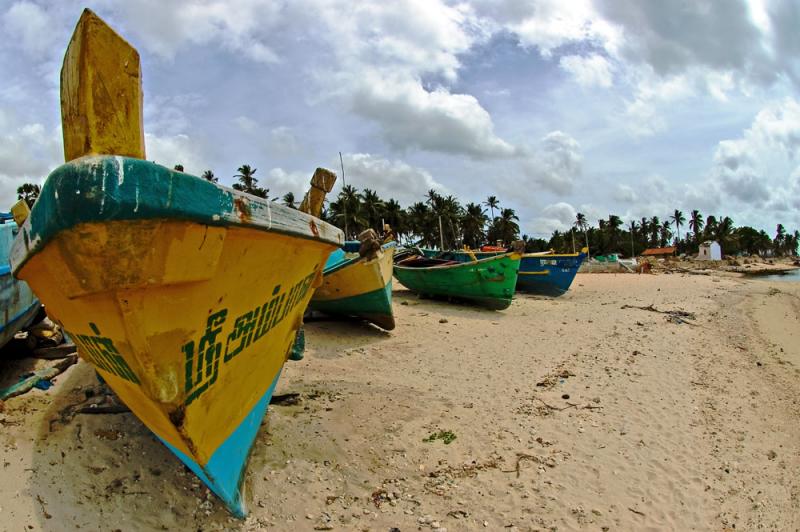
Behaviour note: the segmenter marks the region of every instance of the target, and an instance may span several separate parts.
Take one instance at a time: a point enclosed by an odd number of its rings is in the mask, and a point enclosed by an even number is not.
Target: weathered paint
[[[342,232],[301,212],[247,196],[196,177],[139,160],[117,157],[86,157],[62,166],[50,175],[12,251],[14,271],[40,294],[52,318],[61,324],[79,347],[79,354],[93,365],[124,402],[161,439],[204,472],[212,487],[238,514],[238,481],[248,453],[221,450],[228,441],[246,441],[233,433],[261,404],[290,352],[311,294],[321,280],[322,268],[330,252],[342,243]],[[214,471],[211,458],[222,455],[227,476]],[[247,219],[239,217],[236,202],[247,207]],[[314,236],[308,224],[314,220],[319,236]]]
[[[340,250],[333,252],[325,265],[323,283],[317,290],[312,298],[310,308],[333,315],[357,317],[369,321],[387,330],[393,329],[395,325],[393,316],[391,284],[393,257],[396,243],[391,242],[383,245],[376,258],[369,260],[359,256],[356,251],[347,252]],[[347,242],[346,249],[358,250],[358,242]]]
[[[11,220],[11,215],[4,213],[0,213],[0,347],[9,342],[17,332],[29,325],[40,309],[40,303],[31,290],[27,283],[17,280],[12,277],[8,261],[13,239],[17,231],[17,224]]]
[[[112,154],[145,159],[143,125],[143,101],[139,53],[90,10],[86,8],[77,24],[65,54],[61,72],[61,105],[65,160],[69,161],[88,154]]]
[[[10,257],[15,270],[23,264],[25,259],[48,242],[63,229],[82,223],[129,220],[155,220],[166,218],[190,220],[212,227],[228,227],[234,225],[261,231],[277,232],[300,238],[330,242],[338,247],[343,244],[343,233],[336,228],[301,212],[262,198],[257,198],[182,172],[174,171],[150,162],[131,158],[110,156],[88,156],[69,162],[53,171],[43,186],[36,204],[30,216],[20,229],[21,237],[15,243]]]
[[[584,248],[578,253],[557,254],[553,253],[531,253],[523,254],[519,270],[519,276],[517,280],[516,290],[531,293],[554,296],[561,295],[568,291],[580,266],[588,254],[588,249]],[[426,256],[436,256],[461,262],[469,262],[473,260],[472,255],[478,258],[484,258],[501,254],[497,252],[473,252],[451,251],[443,253],[433,250],[423,250]]]
[[[568,291],[581,264],[585,259],[588,251],[584,248],[579,254],[524,255],[520,267],[520,275],[517,282],[517,290],[544,295],[559,296]]]
[[[241,457],[248,455],[267,409],[279,378],[278,374],[268,389],[261,398],[236,428],[211,456],[205,465],[200,465],[192,458],[162,439],[162,442],[192,470],[219,497],[223,500],[234,515],[240,518],[246,516],[246,508],[244,502],[244,495],[241,489],[244,472],[241,466]]]
[[[310,188],[304,197],[298,209],[318,218],[321,213],[326,195],[332,190],[337,178],[336,174],[324,168],[317,168],[314,173],[310,182]]]
[[[61,77],[62,125],[67,163],[51,173],[11,249],[10,260],[15,277],[28,281],[41,296],[51,317],[68,331],[82,357],[89,362],[130,409],[219,495],[236,515],[242,516],[241,479],[248,452],[284,362],[293,350],[303,315],[314,288],[321,282],[323,265],[330,252],[344,242],[340,230],[304,213],[145,161],[139,54],[91,11],[85,10],[78,24],[64,58]]]
[[[428,267],[409,267],[416,260],[412,258],[394,265],[394,274],[403,285],[412,290],[427,295],[451,297],[473,301],[487,307],[498,310],[506,308],[510,305],[515,288],[521,255],[516,253],[508,253],[502,255],[450,265],[435,265]]]

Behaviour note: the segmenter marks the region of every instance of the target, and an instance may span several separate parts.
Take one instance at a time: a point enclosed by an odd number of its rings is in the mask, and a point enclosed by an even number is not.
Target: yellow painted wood
[[[31,284],[47,307],[49,315],[65,328],[78,346],[81,356],[91,361],[123,401],[158,436],[203,466],[262,396],[285,362],[311,295],[321,281],[321,270],[334,245],[317,240],[301,239],[243,227],[212,227],[189,222],[148,220],[82,224],[62,232],[51,243],[25,263],[17,275]],[[199,351],[201,340],[210,330],[221,345],[215,381],[193,400],[189,398],[197,386],[187,388],[187,344]],[[225,352],[232,353],[247,334],[248,312],[278,306],[282,302],[287,310],[282,320],[276,317],[274,326],[225,362]],[[201,371],[202,381],[211,379]],[[194,368],[200,356],[189,365]]]
[[[31,211],[30,208],[25,200],[18,200],[11,208],[11,213],[13,217],[16,224],[21,227],[30,214]]]
[[[324,201],[327,193],[331,191],[336,181],[337,177],[335,173],[323,168],[317,168],[314,173],[310,182],[311,186],[301,203],[299,207],[300,211],[319,217],[322,211]]]
[[[75,29],[65,54],[61,72],[61,105],[65,160],[69,161],[88,154],[111,154],[145,159],[143,123],[143,100],[139,53],[94,13],[87,8],[83,13]]]
[[[377,258],[370,260],[362,260],[324,276],[322,285],[318,288],[313,297],[317,301],[327,301],[369,293],[384,288],[391,279],[393,270],[393,260],[394,246],[378,253]],[[350,256],[358,256],[356,253]]]

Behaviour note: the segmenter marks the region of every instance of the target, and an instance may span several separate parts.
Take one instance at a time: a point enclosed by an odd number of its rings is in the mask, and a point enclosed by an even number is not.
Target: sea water
[[[754,277],[759,280],[778,281],[789,281],[800,282],[800,268],[799,268],[784,274],[765,275],[759,276]]]

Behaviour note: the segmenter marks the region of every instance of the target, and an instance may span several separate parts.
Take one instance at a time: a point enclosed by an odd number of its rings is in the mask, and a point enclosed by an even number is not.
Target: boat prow
[[[62,68],[62,110],[66,163],[51,173],[11,249],[11,264],[15,277],[27,281],[46,305],[50,316],[70,334],[82,358],[91,364],[132,412],[223,500],[232,513],[240,517],[246,513],[241,488],[248,455],[286,359],[293,350],[302,317],[329,253],[343,244],[343,232],[308,214],[146,161],[141,126],[142,103],[138,53],[88,9],[77,25]]]
[[[477,260],[461,262],[454,260],[437,259],[419,256],[406,259],[394,265],[394,274],[403,285],[416,292],[425,295],[455,298],[470,301],[495,310],[502,310],[510,306],[515,289],[521,257],[519,253],[513,252]]]
[[[0,316],[0,347],[6,345],[14,336],[18,332],[26,327],[33,321],[40,309],[40,303],[26,282],[17,280],[12,276],[9,264],[9,258],[14,238],[19,228],[9,213],[0,213],[0,308],[2,312]]]
[[[323,282],[312,297],[310,308],[330,315],[354,317],[368,321],[386,330],[394,330],[395,322],[392,307],[392,271],[395,242],[390,242],[382,245],[379,251],[373,256],[359,256],[360,241],[346,242],[344,248],[333,252],[325,265]]]

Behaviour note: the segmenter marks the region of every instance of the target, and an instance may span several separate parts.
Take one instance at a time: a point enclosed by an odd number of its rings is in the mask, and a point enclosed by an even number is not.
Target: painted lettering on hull
[[[74,343],[78,346],[81,356],[96,367],[136,384],[141,382],[121,355],[110,338],[102,337],[99,329],[95,323],[89,323],[90,327],[96,336],[82,335],[78,334],[72,336]]]
[[[204,327],[204,334],[196,342],[192,340],[183,345],[181,349],[185,358],[185,404],[189,405],[216,382],[221,366],[240,354],[243,350],[257,342],[282,321],[306,296],[317,273],[316,270],[285,291],[280,285],[274,287],[270,299],[235,318],[228,334],[222,334],[228,315],[228,309],[219,310],[209,316]]]

